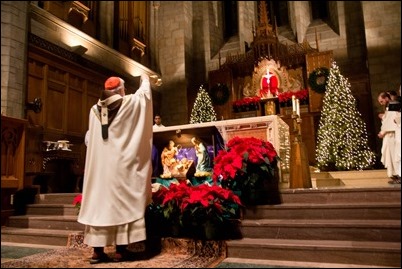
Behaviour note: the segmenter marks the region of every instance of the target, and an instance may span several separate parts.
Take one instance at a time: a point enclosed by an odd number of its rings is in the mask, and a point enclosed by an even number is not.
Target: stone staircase
[[[1,242],[7,242],[44,245],[61,246],[67,246],[68,239],[70,233],[84,232],[84,225],[77,222],[77,210],[72,204],[73,199],[78,194],[74,193],[68,193],[64,194],[43,194],[37,195],[35,204],[27,205],[27,211],[26,215],[16,216],[10,216],[7,227],[2,227],[1,234]]]
[[[244,211],[241,230],[244,239],[227,241],[227,257],[223,262],[252,263],[269,265],[278,264],[286,267],[298,262],[303,268],[312,263],[311,267],[346,267],[352,264],[362,267],[370,266],[387,267],[400,267],[401,261],[401,192],[400,185],[396,186],[361,188],[363,187],[347,188],[332,187],[324,188],[300,189],[282,189],[283,204],[279,205],[268,205],[249,207]]]
[[[275,265],[284,267],[297,265],[304,267],[400,267],[401,259],[401,192],[400,185],[376,185],[363,187],[350,183],[334,186],[306,189],[291,189],[285,188],[281,190],[283,203],[279,205],[268,205],[249,207],[244,210],[241,225],[242,239],[227,241],[227,257],[223,262],[265,265],[270,266]],[[72,202],[76,194],[41,194],[37,196],[35,204],[28,205],[26,215],[10,217],[7,227],[2,227],[2,242],[58,246],[66,246],[70,234],[84,231],[84,226],[77,222],[77,210],[73,207]],[[328,178],[347,177],[341,174],[334,176],[322,176]]]

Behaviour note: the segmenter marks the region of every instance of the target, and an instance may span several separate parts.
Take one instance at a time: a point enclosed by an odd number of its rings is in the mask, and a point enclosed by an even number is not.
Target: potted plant
[[[256,96],[254,97],[247,97],[234,101],[232,105],[233,107],[234,112],[254,111],[259,109],[259,106],[261,98]]]
[[[222,188],[221,186],[204,184],[193,186],[189,185],[185,182],[176,185],[172,184],[168,188],[164,187],[153,194],[153,201],[152,206],[155,211],[156,209],[165,220],[159,223],[168,223],[172,228],[171,235],[203,239],[223,239],[223,235],[230,238],[232,234],[223,233],[225,227],[227,231],[233,229],[233,220],[239,219],[240,209],[242,205],[239,197],[230,190]],[[210,227],[217,229],[218,233],[210,233]]]
[[[298,91],[288,91],[282,92],[278,94],[278,100],[281,107],[291,107],[292,105],[292,97],[293,95],[298,99],[300,100],[300,104],[308,104],[309,97],[307,89],[302,89]]]
[[[289,91],[285,91],[278,94],[278,99],[280,107],[291,107],[292,105],[292,96],[294,93]]]
[[[228,141],[225,150],[220,150],[214,160],[213,179],[216,182],[220,182],[223,187],[237,192],[240,196],[244,204],[280,204],[281,200],[279,192],[278,179],[276,175],[278,156],[276,151],[271,143],[254,137],[235,137]]]

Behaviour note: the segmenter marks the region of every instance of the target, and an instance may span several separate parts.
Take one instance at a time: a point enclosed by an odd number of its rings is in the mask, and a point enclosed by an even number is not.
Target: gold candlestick
[[[302,121],[299,115],[297,115],[296,111],[293,111],[292,117],[293,121],[293,128],[292,132],[294,136],[293,140],[291,144],[290,157],[290,167],[289,184],[289,188],[312,188],[311,178],[308,159],[307,152],[305,145],[302,140],[301,129],[301,123]]]

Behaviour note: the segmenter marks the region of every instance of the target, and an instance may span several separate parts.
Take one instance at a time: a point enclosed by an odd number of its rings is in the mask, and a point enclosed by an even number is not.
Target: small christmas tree
[[[330,170],[334,169],[339,170],[361,170],[369,167],[375,163],[375,154],[370,149],[368,145],[368,137],[365,123],[362,119],[360,112],[357,109],[355,99],[351,92],[348,80],[341,75],[338,67],[334,61],[330,70],[325,93],[323,100],[323,104],[317,137],[316,158],[317,164],[320,169]]]
[[[198,123],[216,121],[217,119],[216,113],[213,107],[212,102],[210,97],[203,87],[202,84],[199,89],[199,91],[195,100],[190,119],[190,123]]]

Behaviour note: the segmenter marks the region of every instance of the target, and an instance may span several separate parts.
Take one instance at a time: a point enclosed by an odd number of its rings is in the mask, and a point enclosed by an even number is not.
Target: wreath
[[[318,93],[324,93],[326,89],[326,86],[329,74],[329,69],[324,67],[321,67],[314,70],[314,71],[309,74],[309,78],[308,81],[310,86],[312,90]]]
[[[219,83],[217,84],[211,88],[210,95],[213,104],[218,105],[222,105],[226,103],[229,99],[230,92],[228,87],[224,84],[221,84]]]

